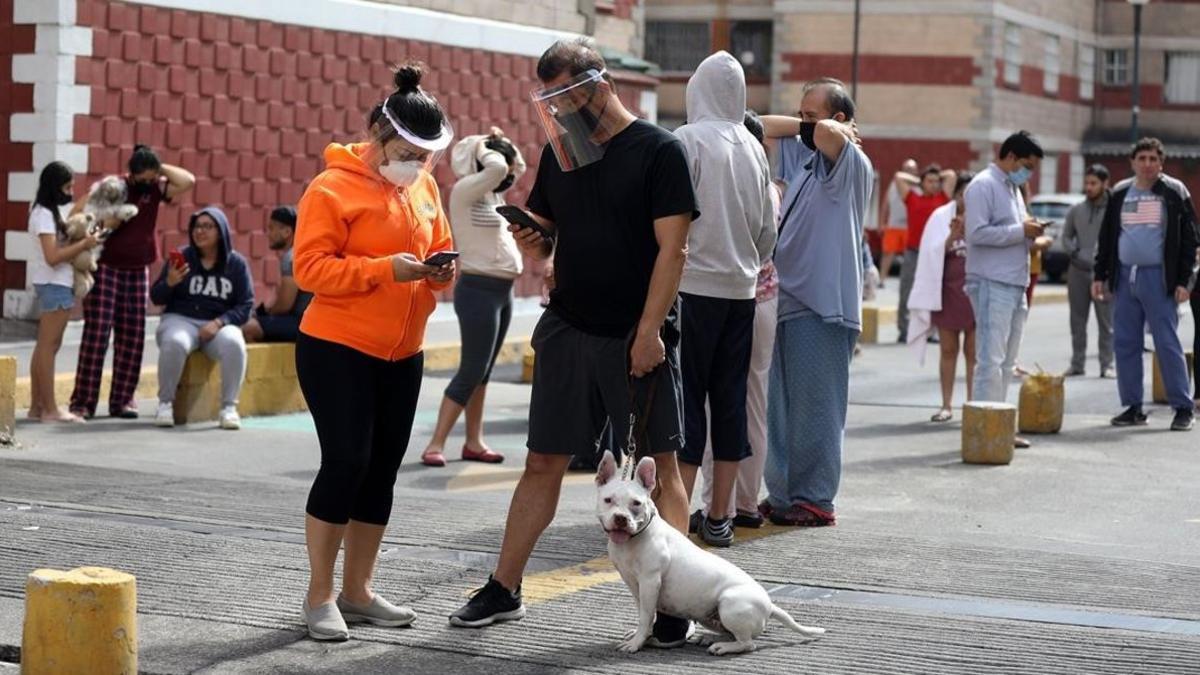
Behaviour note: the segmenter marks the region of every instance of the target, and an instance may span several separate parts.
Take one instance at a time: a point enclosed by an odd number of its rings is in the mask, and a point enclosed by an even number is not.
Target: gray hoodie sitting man
[[[684,397],[685,446],[679,457],[682,476],[690,499],[710,431],[714,464],[713,495],[706,519],[696,525],[701,538],[711,545],[728,546],[733,540],[732,522],[726,516],[739,462],[750,455],[746,410],[747,380],[751,357],[757,274],[771,256],[777,235],[770,193],[770,170],[763,148],[744,126],[746,87],[743,68],[735,58],[721,50],[701,62],[686,88],[687,123],[676,131],[686,153],[700,214],[689,231],[687,260],[680,286],[682,328],[680,354]]]

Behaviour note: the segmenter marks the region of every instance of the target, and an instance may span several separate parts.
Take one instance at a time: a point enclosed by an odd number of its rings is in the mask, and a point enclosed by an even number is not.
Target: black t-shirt
[[[555,223],[557,234],[555,258],[555,288],[550,295],[550,308],[570,324],[587,333],[609,337],[627,337],[641,318],[658,249],[653,226],[654,219],[686,213],[696,217],[696,203],[684,150],[678,139],[666,130],[639,119],[609,141],[601,160],[570,172],[562,172],[549,144],[543,149],[536,179],[526,205],[532,212]],[[677,312],[673,310],[668,317],[668,324],[677,323]]]

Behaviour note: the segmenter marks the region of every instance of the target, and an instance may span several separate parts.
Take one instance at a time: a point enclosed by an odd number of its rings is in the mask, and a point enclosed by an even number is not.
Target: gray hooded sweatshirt
[[[705,59],[689,80],[686,91],[687,123],[675,132],[685,148],[694,190],[701,216],[691,224],[688,241],[688,255],[679,290],[694,295],[729,299],[754,299],[758,271],[770,257],[778,237],[770,195],[770,170],[763,147],[745,128],[746,88],[744,72],[739,62],[726,52],[720,51]]]

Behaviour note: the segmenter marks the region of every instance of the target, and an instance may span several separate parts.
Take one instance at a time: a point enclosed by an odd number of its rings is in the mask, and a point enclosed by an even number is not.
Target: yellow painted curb
[[[458,368],[461,356],[461,346],[457,343],[444,343],[425,347],[425,372],[432,372],[454,370]],[[519,363],[530,341],[529,337],[519,337],[506,340],[497,357],[497,364],[512,364]],[[158,390],[157,367],[147,365],[142,370],[135,396],[138,399],[156,399]],[[75,372],[55,374],[56,399],[62,407],[66,407],[74,387]],[[29,409],[31,400],[30,377],[16,377],[14,396],[16,409]],[[103,374],[99,399],[101,414],[105,414],[112,373],[106,370]],[[3,357],[0,357],[0,422],[2,422],[4,386],[3,381],[4,372]],[[16,363],[14,358],[12,367],[15,375]]]
[[[96,673],[134,675],[137,671],[136,580],[129,574],[101,567],[83,567],[66,572],[49,569],[37,569],[27,577],[25,613],[22,642],[21,671],[24,675],[88,675]]]

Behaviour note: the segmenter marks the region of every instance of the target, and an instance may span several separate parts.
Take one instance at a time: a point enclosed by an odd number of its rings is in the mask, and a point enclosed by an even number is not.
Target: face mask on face
[[[73,195],[60,191],[57,195],[55,199],[57,205],[61,206],[69,204],[73,201]]]
[[[814,139],[816,123],[814,122],[801,122],[799,126],[799,135],[802,142],[805,146],[811,150],[816,150],[815,141]]]
[[[1010,182],[1019,187],[1027,182],[1032,175],[1033,172],[1029,168],[1021,166],[1015,171],[1009,172],[1007,175]]]
[[[595,90],[587,100],[574,111],[564,111],[555,115],[555,119],[566,129],[570,131],[586,130],[588,134],[594,133],[600,122],[599,116],[592,112],[589,107],[595,95]]]
[[[149,194],[152,190],[154,186],[154,182],[150,181],[135,181],[130,184],[129,191],[131,195],[140,195]]]
[[[513,184],[515,180],[515,175],[509,174],[494,188],[493,192],[497,193],[501,193],[509,189]]]
[[[408,187],[415,182],[424,166],[425,162],[410,160],[401,162],[393,161],[386,162],[379,167],[379,173],[387,180],[398,187]]]

